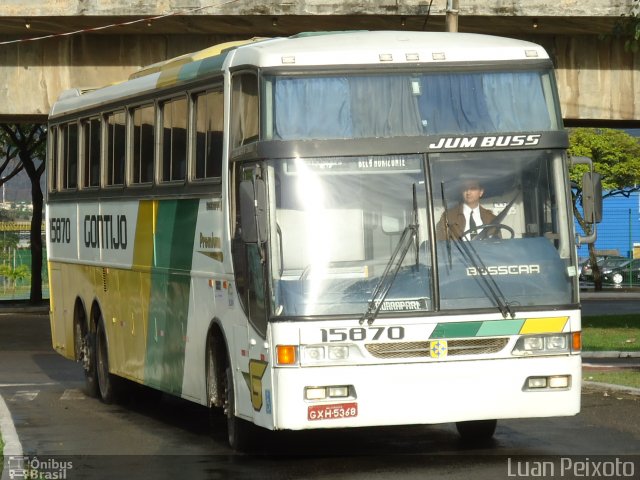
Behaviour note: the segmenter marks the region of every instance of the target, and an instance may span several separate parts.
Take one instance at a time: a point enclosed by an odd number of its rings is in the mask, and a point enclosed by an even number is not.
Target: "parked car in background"
[[[610,284],[617,286],[635,286],[640,285],[640,259],[627,260],[627,261],[615,267],[602,272],[602,277],[603,283]]]
[[[596,262],[602,275],[605,271],[609,272],[613,269],[618,267],[629,261],[629,258],[615,255],[603,255],[601,256],[596,256]],[[593,281],[593,274],[590,260],[588,259],[581,264],[579,278],[580,281],[591,282]]]

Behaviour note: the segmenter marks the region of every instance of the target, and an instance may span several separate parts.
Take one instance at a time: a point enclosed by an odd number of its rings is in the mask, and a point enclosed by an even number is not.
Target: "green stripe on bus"
[[[441,323],[436,326],[430,338],[445,338],[468,337],[475,337],[483,322],[463,322],[461,323]]]
[[[185,348],[190,290],[190,272],[192,264],[192,256],[198,208],[198,200],[171,200],[159,202],[154,243],[154,260],[151,275],[151,287],[145,368],[145,383],[162,388],[163,390],[177,394],[181,393],[183,380]]]
[[[554,317],[552,318],[516,319],[488,321],[481,321],[454,323],[441,323],[437,325],[430,337],[431,338],[449,338],[472,337],[501,336],[522,334],[529,333],[552,333],[561,332],[569,317]]]
[[[512,319],[514,320],[490,321],[481,322],[483,323],[475,336],[494,336],[515,335],[519,333],[521,328],[525,321],[522,319]]]

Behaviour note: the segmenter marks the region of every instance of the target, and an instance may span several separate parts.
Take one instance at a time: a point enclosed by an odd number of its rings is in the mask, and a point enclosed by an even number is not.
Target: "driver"
[[[489,210],[480,206],[480,200],[484,194],[484,190],[478,180],[474,179],[470,179],[463,183],[461,192],[462,202],[444,212],[436,226],[436,239],[443,240],[447,238],[447,221],[448,227],[449,238],[455,239],[472,240],[489,224],[497,217]],[[499,228],[491,228],[487,233],[489,237],[500,238]]]

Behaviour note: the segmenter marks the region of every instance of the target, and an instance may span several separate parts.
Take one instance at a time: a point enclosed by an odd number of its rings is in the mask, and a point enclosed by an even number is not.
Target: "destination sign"
[[[416,172],[422,170],[422,157],[415,155],[386,155],[382,156],[344,157],[311,158],[303,160],[296,159],[288,160],[285,167],[286,172],[290,174],[298,174],[304,169],[313,171],[315,173],[326,173],[330,174],[364,172],[380,173],[383,172]]]

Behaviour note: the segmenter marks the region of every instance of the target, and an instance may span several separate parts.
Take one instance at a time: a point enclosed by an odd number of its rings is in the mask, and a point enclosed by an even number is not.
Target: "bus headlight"
[[[300,347],[301,349],[302,364],[327,364],[333,362],[342,362],[349,359],[350,353],[351,345],[304,345]]]
[[[563,333],[561,334],[529,335],[520,337],[512,351],[512,355],[517,356],[552,355],[552,354],[569,353],[570,348],[571,333]]]
[[[317,362],[325,360],[325,348],[321,346],[309,346],[303,348],[304,359],[310,362]]]

